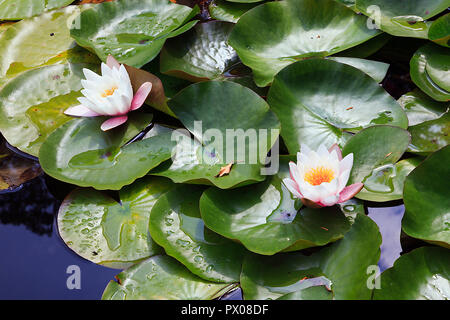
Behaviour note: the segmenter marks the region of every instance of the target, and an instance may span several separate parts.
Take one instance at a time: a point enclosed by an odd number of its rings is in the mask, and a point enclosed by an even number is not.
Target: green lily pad
[[[388,43],[392,36],[386,33],[382,33],[367,41],[362,43],[361,44],[338,53],[339,56],[344,57],[351,57],[363,59],[368,57],[372,55],[378,51]]]
[[[418,89],[413,91],[405,94],[398,100],[399,104],[403,107],[407,115],[409,123],[409,126],[413,126],[422,123],[426,121],[438,119],[440,117],[449,110],[450,104],[447,102],[444,103],[435,101]]]
[[[447,14],[435,20],[432,24],[429,30],[428,34],[428,38],[434,42],[445,47],[450,47],[450,32],[449,34],[450,26],[450,13],[447,13]]]
[[[402,228],[405,233],[413,237],[429,241],[450,248],[450,213],[448,208],[450,207],[450,200],[448,196],[448,179],[450,172],[448,164],[450,160],[450,145],[436,152],[431,155],[406,178],[404,189],[404,200],[406,211],[402,223]]]
[[[395,263],[393,267],[383,272],[380,277],[381,282],[381,286],[379,290],[374,290],[374,294],[373,298],[376,300],[446,300],[450,299],[450,255],[448,250],[436,247],[421,247],[400,257]]]
[[[289,171],[288,166],[289,158],[283,157],[281,161],[280,172],[276,175],[268,178],[262,183],[242,188],[230,190],[221,190],[214,188],[208,189],[202,196],[200,202],[200,209],[205,225],[212,230],[230,239],[238,240],[249,250],[260,254],[271,255],[284,250],[289,251],[324,245],[342,238],[351,227],[351,223],[338,206],[315,209],[303,207],[300,200],[294,198],[282,182],[283,178],[289,177]]]
[[[361,182],[366,183],[367,180],[369,189],[365,188],[366,190],[378,193],[381,191],[389,191],[376,187],[382,182],[393,185],[393,178],[394,165],[401,157],[406,150],[410,142],[410,134],[405,130],[398,127],[378,125],[363,130],[352,137],[346,144],[342,151],[344,157],[353,152],[354,161],[348,184]],[[394,186],[390,192],[395,192]]]
[[[161,52],[161,72],[170,75],[186,79],[192,81],[208,80],[220,78],[230,69],[239,62],[239,58],[233,48],[227,44],[228,36],[234,25],[230,23],[218,21],[212,21],[205,23],[197,24],[194,28],[184,34],[179,38],[173,39],[169,39]]]
[[[148,259],[125,270],[117,276],[118,282],[114,281],[110,281],[103,294],[102,299],[105,300],[202,300],[218,298],[219,297],[234,287],[235,285],[214,283],[202,279],[189,272],[184,266],[174,259],[168,256],[160,255]]]
[[[128,124],[106,132],[101,131],[100,126],[105,119],[104,117],[78,119],[70,121],[54,131],[47,139],[40,149],[39,158],[42,167],[47,174],[59,180],[85,187],[93,187],[100,190],[108,189],[117,190],[143,176],[150,170],[171,157],[172,148],[176,145],[171,140],[171,134],[162,134],[126,145],[123,145],[151,122],[151,115],[136,113],[128,119]]]
[[[189,182],[213,184],[221,188],[229,188],[248,183],[264,180],[261,171],[266,161],[268,151],[275,143],[278,137],[280,124],[274,113],[270,111],[268,104],[259,96],[251,90],[241,85],[227,81],[207,81],[194,84],[184,89],[169,101],[169,106],[178,118],[199,142],[194,141],[189,137],[180,133],[173,137],[179,142],[172,160],[161,167],[154,170],[150,173],[172,178],[175,182]],[[218,176],[221,168],[233,164],[229,175]]]
[[[231,2],[227,0],[214,0],[208,7],[211,18],[221,21],[236,23],[242,15],[248,11],[256,6],[262,4],[257,2],[245,3]]]
[[[395,36],[423,38],[428,39],[428,31],[430,24],[426,20],[434,16],[447,9],[450,4],[448,0],[437,0],[433,1],[425,0],[402,0],[398,1],[382,0],[356,0],[356,9],[360,11],[364,14],[372,18],[377,27],[386,32]]]
[[[77,98],[81,96],[81,79],[83,79],[82,68],[96,69],[96,65],[67,63],[47,66],[26,71],[7,83],[0,91],[0,130],[9,143],[22,151],[37,157],[44,141],[54,130],[72,118],[63,113],[68,108],[79,104]]]
[[[377,264],[380,254],[381,236],[375,223],[368,217],[363,214],[357,214],[355,222],[349,232],[340,240],[312,255],[305,255],[301,252],[283,253],[268,257],[254,254],[246,256],[241,276],[241,286],[246,300],[276,299],[302,289],[325,285],[330,287],[334,299],[361,300],[370,299],[371,293],[367,285],[369,267]]]
[[[119,191],[119,202],[105,193],[90,189],[77,189],[71,192],[61,205],[58,215],[58,225],[59,233],[69,248],[82,257],[95,263],[114,268],[122,269],[151,256],[164,252],[151,238],[148,228],[150,213],[156,201],[165,193],[172,188],[173,184],[170,180],[156,177],[146,177]]]
[[[398,103],[380,87],[378,83],[361,71],[349,65],[326,59],[311,59],[297,62],[285,68],[276,76],[268,96],[268,101],[272,109],[280,119],[282,126],[281,135],[290,153],[294,154],[298,152],[302,142],[307,141],[309,146],[317,149],[319,145],[324,144],[329,147],[335,143],[343,146],[350,136],[350,132],[357,132],[366,127],[381,124],[387,124],[407,128],[408,121],[404,112]]]
[[[286,294],[276,299],[279,300],[333,300],[333,294],[326,286],[322,285],[317,285],[319,286],[314,286],[305,288],[291,293]]]
[[[384,79],[386,75],[389,68],[389,64],[377,61],[363,59],[348,57],[329,57],[328,59],[352,66],[362,71],[379,83]]]
[[[191,272],[204,279],[215,282],[239,282],[244,252],[244,248],[238,244],[222,237],[206,228],[200,215],[199,200],[204,188],[195,186],[180,186],[161,197],[152,209],[149,230],[156,242],[164,248],[167,254],[175,258],[186,266]]]
[[[95,52],[104,62],[109,54],[113,55],[119,62],[139,68],[156,57],[167,39],[178,35],[188,30],[195,25],[196,21],[187,22],[198,13],[198,8],[193,9],[187,6],[175,4],[168,1],[152,0],[133,1],[123,0],[101,3],[90,9],[83,12],[71,27],[71,34],[78,44]]]
[[[359,192],[357,196],[359,199],[378,202],[383,202],[403,199],[403,190],[404,182],[409,173],[417,167],[421,162],[422,160],[419,156],[414,158],[411,158],[400,161],[395,164],[386,164],[376,168],[372,172],[364,181],[364,188]]]
[[[318,56],[322,57],[334,54],[364,42],[378,34],[378,30],[369,30],[366,25],[366,18],[358,15],[350,9],[332,0],[325,0],[318,2],[314,0],[288,0],[279,2],[269,2],[256,7],[248,12],[239,19],[229,38],[229,43],[237,52],[243,63],[253,70],[255,81],[258,86],[267,86],[273,81],[273,77],[282,69],[295,61],[313,56]]]
[[[65,8],[48,12],[36,17],[23,20],[12,25],[0,34],[0,88],[11,78],[15,77],[24,72],[34,68],[60,63],[67,63],[67,61],[74,63],[98,63],[98,59],[93,55],[85,50],[75,47],[75,42],[70,36],[69,26],[81,12],[92,6],[90,5],[83,5],[81,6],[69,6]]]
[[[408,128],[408,130],[411,134],[412,139],[408,151],[414,153],[421,155],[427,155],[440,149],[450,144],[450,113],[446,112],[441,117],[434,120],[430,120]]]
[[[450,49],[442,47],[432,43],[429,43],[418,50],[411,59],[410,68],[411,78],[418,87],[429,96],[438,101],[446,102],[450,100]]]
[[[0,20],[18,20],[38,15],[46,11],[53,9],[62,7],[70,4],[74,1],[70,0],[19,0],[21,1],[13,0],[4,0],[0,2]]]

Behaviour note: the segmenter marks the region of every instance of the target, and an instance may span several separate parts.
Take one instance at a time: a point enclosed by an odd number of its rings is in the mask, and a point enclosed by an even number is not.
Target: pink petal
[[[87,117],[92,117],[99,116],[99,114],[82,105],[78,105],[78,106],[71,107],[65,110],[64,113],[65,114],[70,116]]]
[[[340,192],[339,197],[338,203],[341,203],[346,201],[352,198],[358,193],[360,192],[364,185],[363,183],[356,183],[346,187]]]
[[[342,160],[342,153],[340,147],[336,143],[334,144],[330,147],[328,151],[329,151],[330,154],[333,150],[337,152],[336,153],[338,157],[339,160]]]
[[[298,198],[302,198],[303,196],[300,191],[296,182],[293,180],[286,178],[282,180],[284,181],[283,182],[286,187],[294,196]]]
[[[152,88],[152,83],[150,82],[145,82],[145,83],[141,85],[141,86],[135,94],[132,101],[130,110],[135,110],[140,108],[144,103],[150,93],[150,92]]]
[[[107,60],[107,66],[111,68],[115,67],[115,68],[119,69],[120,68],[120,64],[112,55],[108,55]]]
[[[119,116],[121,117],[117,117],[111,118],[107,120],[101,125],[101,129],[104,131],[106,131],[114,128],[121,125],[127,121],[128,117],[126,116]]]

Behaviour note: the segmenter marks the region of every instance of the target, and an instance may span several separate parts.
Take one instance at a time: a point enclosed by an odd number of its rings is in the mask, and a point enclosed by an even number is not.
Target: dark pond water
[[[0,265],[0,299],[99,299],[108,282],[121,271],[96,265],[78,256],[69,249],[59,237],[55,223],[55,215],[64,196],[71,188],[54,182],[41,176],[28,183],[16,193],[0,194],[0,250],[1,254]],[[379,226],[383,237],[382,252],[379,264],[381,270],[391,267],[402,251],[400,240],[401,221],[405,208],[401,205],[381,208],[374,207],[368,208],[368,214]],[[73,265],[78,266],[81,272],[81,289],[68,289],[66,283],[71,273],[67,273],[68,268]],[[241,293],[237,291],[228,296],[227,299],[241,299]]]

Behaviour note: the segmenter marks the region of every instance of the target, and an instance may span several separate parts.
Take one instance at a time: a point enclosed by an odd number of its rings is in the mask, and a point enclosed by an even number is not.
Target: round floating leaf
[[[241,278],[241,286],[243,290],[245,299],[255,300],[268,299],[276,299],[291,293],[307,289],[312,290],[318,286],[330,287],[334,299],[355,299],[362,300],[371,298],[371,292],[367,286],[368,275],[367,271],[369,266],[376,265],[380,255],[381,236],[375,223],[368,217],[363,214],[357,214],[355,222],[349,232],[341,239],[330,246],[310,255],[305,255],[299,252],[289,253],[282,253],[269,257],[252,254],[245,257]]]
[[[243,14],[261,3],[231,3],[227,0],[214,0],[209,6],[209,11],[211,18],[218,20],[236,23]]]
[[[153,177],[146,177],[119,191],[119,202],[105,193],[90,189],[77,189],[70,193],[60,207],[58,217],[58,227],[61,237],[72,250],[82,257],[98,264],[121,269],[154,255],[164,252],[151,238],[148,227],[151,210],[158,198],[170,189],[173,185],[168,179]]]
[[[17,75],[30,69],[69,61],[75,63],[97,63],[98,59],[90,53],[74,46],[74,41],[70,36],[69,27],[73,20],[78,16],[80,12],[90,7],[90,5],[84,5],[82,6],[69,6],[63,9],[52,11],[33,18],[23,20],[12,25],[7,30],[0,34],[0,88],[9,79]]]
[[[204,300],[217,298],[234,287],[234,285],[226,284],[219,284],[206,281],[190,273],[184,266],[174,259],[168,256],[161,255],[153,257],[133,266],[119,274],[117,277],[118,282],[114,281],[110,281],[103,294],[102,299],[105,300]]]
[[[380,125],[367,128],[354,135],[346,144],[342,152],[344,157],[353,152],[354,161],[348,184],[363,182],[368,184],[369,189],[366,191],[378,192],[382,190],[386,190],[379,186],[380,180],[392,185],[392,192],[395,192],[392,179],[393,179],[394,164],[399,160],[407,148],[410,142],[410,135],[406,130],[396,127]]]
[[[348,57],[331,57],[328,59],[352,66],[362,71],[379,83],[384,79],[387,73],[389,66],[389,64],[377,61],[363,59]]]
[[[436,151],[450,144],[450,114],[447,112],[440,117],[441,118],[424,122],[408,128],[412,138],[411,143],[408,149],[409,152],[425,155]]]
[[[406,176],[423,160],[418,157],[416,158],[411,158],[397,162],[396,164],[386,164],[374,169],[364,182],[364,188],[359,192],[357,196],[359,199],[378,202],[383,202],[403,199],[403,187]]]
[[[96,65],[67,63],[47,66],[26,71],[7,83],[0,91],[0,130],[9,143],[24,152],[37,156],[40,148],[45,139],[57,128],[72,118],[65,115],[64,111],[71,106],[79,105],[77,98],[81,96],[79,92],[83,77],[82,68],[96,69]]]
[[[239,62],[239,58],[233,48],[227,44],[227,39],[234,25],[231,23],[216,21],[212,21],[206,23],[198,24],[192,29],[180,37],[175,39],[169,39],[161,52],[161,72],[166,74],[175,76],[192,81],[198,81],[212,79],[222,78],[226,72]]]
[[[392,36],[386,33],[382,33],[359,45],[341,52],[338,55],[342,57],[351,57],[364,59],[374,54],[388,43]]]
[[[450,299],[450,254],[448,250],[442,248],[432,247],[422,247],[400,257],[395,263],[393,267],[383,272],[380,277],[380,290],[374,290],[374,294],[373,298],[376,300],[446,300]]]
[[[199,199],[204,189],[196,186],[181,186],[161,197],[152,209],[149,230],[156,242],[164,248],[166,253],[184,264],[191,272],[204,279],[215,282],[239,282],[244,252],[243,247],[236,243],[220,236],[206,228],[200,215],[199,206]]]
[[[408,123],[405,113],[397,102],[379,86],[377,82],[359,70],[349,65],[325,59],[311,59],[297,62],[285,68],[276,76],[268,96],[268,101],[272,109],[276,113],[282,124],[281,135],[290,153],[294,154],[299,151],[301,143],[306,141],[311,147],[316,148],[323,143],[329,147],[335,143],[343,146],[350,136],[349,132],[357,132],[363,128],[378,124],[389,124],[406,128]]]
[[[38,15],[48,10],[65,6],[70,4],[74,1],[70,0],[19,0],[21,1],[13,0],[4,0],[0,2],[0,20],[18,20]]]
[[[411,59],[410,68],[411,78],[419,88],[435,100],[445,102],[450,100],[450,72],[449,68],[450,64],[450,49],[442,47],[432,43],[429,43],[418,50]]]
[[[85,187],[90,186],[101,190],[108,189],[117,190],[126,185],[130,184],[135,180],[146,175],[148,171],[170,158],[174,144],[171,140],[171,134],[162,134],[126,145],[124,144],[151,122],[151,115],[142,114],[135,114],[129,119],[128,124],[106,132],[101,131],[100,126],[105,119],[104,117],[96,118],[88,118],[72,120],[56,130],[49,136],[40,149],[39,158],[42,167],[47,174],[59,180]]]
[[[309,287],[284,295],[277,299],[278,300],[333,300],[333,294],[326,286],[322,285],[315,286]]]
[[[298,60],[312,56],[324,56],[331,55],[357,45],[366,41],[378,34],[377,30],[368,29],[366,25],[366,18],[358,15],[350,9],[332,0],[289,0],[278,2],[269,2],[252,9],[240,18],[229,38],[229,42],[237,52],[243,63],[253,69],[256,84],[260,86],[266,86],[272,82],[273,78],[281,69]]]
[[[396,1],[386,0],[356,0],[356,9],[373,19],[373,24],[384,31],[395,36],[412,37],[428,39],[428,31],[430,24],[424,21],[447,9],[450,4],[448,0],[437,0],[433,1],[425,0],[400,0]]]
[[[450,173],[449,165],[450,161],[450,146],[447,146],[431,155],[406,178],[404,189],[404,201],[406,209],[405,215],[402,222],[402,228],[404,232],[413,237],[432,242],[450,248],[450,203],[448,181]]]
[[[437,119],[441,116],[447,111],[450,106],[449,102],[443,103],[435,101],[419,90],[415,90],[405,94],[398,100],[399,104],[403,107],[407,115],[410,127],[424,122],[429,120],[433,120]]]
[[[269,178],[264,182],[243,188],[228,190],[220,190],[212,187],[206,191],[201,198],[200,203],[201,214],[206,226],[212,230],[228,238],[238,240],[248,249],[259,254],[271,255],[284,250],[298,250],[310,247],[324,245],[342,238],[346,232],[350,229],[351,223],[343,213],[338,206],[315,209],[303,207],[300,200],[294,198],[282,182],[282,178],[289,177],[288,158],[283,157],[281,166],[280,173]]]
[[[429,30],[428,34],[428,38],[434,42],[441,45],[445,47],[450,47],[450,32],[449,34],[450,26],[450,13],[447,13],[447,14],[435,20],[432,24]]]
[[[174,136],[179,142],[172,162],[166,164],[151,173],[166,176],[177,182],[199,182],[213,184],[221,188],[228,188],[249,182],[260,181],[264,179],[261,175],[262,166],[266,163],[267,153],[274,144],[278,137],[280,124],[274,113],[270,111],[268,104],[253,91],[241,85],[227,81],[208,81],[194,84],[184,89],[169,101],[169,107],[192,134],[200,141],[202,145],[188,137],[181,134]],[[224,166],[229,166],[231,170],[226,174],[218,175]]]
[[[104,61],[110,53],[120,62],[139,68],[157,56],[167,38],[176,36],[194,26],[196,21],[188,22],[198,11],[187,6],[175,4],[168,1],[152,0],[131,1],[127,0],[116,0],[118,1],[101,3],[91,9],[84,11],[71,27],[71,34],[78,44],[94,52]]]

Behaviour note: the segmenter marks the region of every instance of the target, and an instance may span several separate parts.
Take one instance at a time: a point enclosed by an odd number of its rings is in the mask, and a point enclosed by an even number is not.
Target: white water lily
[[[297,153],[297,164],[290,162],[290,178],[283,179],[283,183],[294,196],[302,200],[305,205],[317,207],[331,206],[349,200],[363,188],[363,183],[356,183],[346,187],[353,164],[353,154],[348,154],[343,160],[340,148],[335,144],[329,150],[322,144],[317,151],[312,150],[306,145],[302,144],[301,151]]]
[[[82,104],[67,109],[64,113],[68,115],[82,117],[109,116],[113,117],[104,122],[101,126],[102,131],[110,130],[126,122],[128,118],[128,113],[141,107],[144,103],[151,90],[152,86],[152,82],[146,82],[137,90],[136,94],[133,94],[133,87],[128,73],[124,65],[119,64],[117,60],[110,55],[107,60],[107,64],[102,63],[101,68],[102,76],[88,69],[82,69],[86,79],[81,81],[83,88],[81,92],[84,96],[77,99]]]

